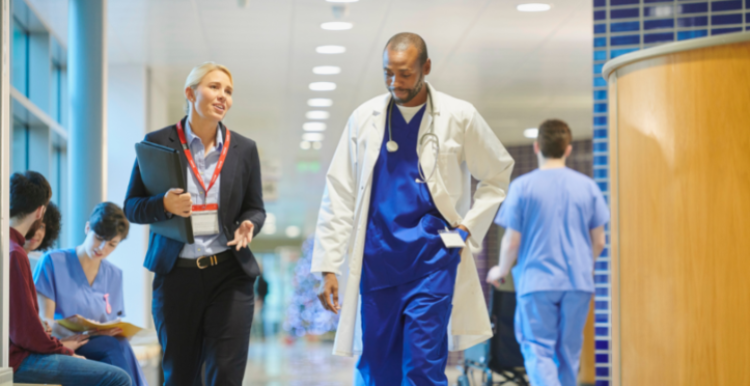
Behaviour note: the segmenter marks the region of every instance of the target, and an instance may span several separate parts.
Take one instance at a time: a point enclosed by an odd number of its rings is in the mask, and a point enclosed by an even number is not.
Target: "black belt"
[[[191,268],[204,269],[215,266],[231,259],[234,257],[230,250],[228,250],[215,255],[203,256],[196,259],[180,258],[177,259],[176,266],[182,268]]]

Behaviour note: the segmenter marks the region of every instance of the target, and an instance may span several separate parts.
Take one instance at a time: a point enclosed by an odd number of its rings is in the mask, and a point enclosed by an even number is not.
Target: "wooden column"
[[[750,385],[750,190],[750,34],[735,36],[732,45],[717,39],[717,45],[666,53],[625,63],[614,69],[610,77],[610,93],[614,97],[610,151],[612,157],[613,275],[620,288],[613,298],[614,327],[613,366],[618,379],[612,384],[630,386],[653,385]]]

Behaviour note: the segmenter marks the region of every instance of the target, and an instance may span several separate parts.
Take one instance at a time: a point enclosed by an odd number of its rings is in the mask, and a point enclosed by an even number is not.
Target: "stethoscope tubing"
[[[417,163],[420,179],[416,180],[417,183],[426,183],[434,174],[437,167],[437,161],[439,157],[440,149],[438,136],[434,132],[434,126],[435,122],[434,113],[434,107],[430,91],[428,90],[428,101],[430,109],[430,114],[433,114],[427,133],[425,133],[418,139],[417,154],[418,159]],[[433,140],[435,151],[435,155],[433,167],[430,172],[429,176],[425,176],[424,171],[421,165],[422,151],[424,144],[425,138],[432,138]],[[392,127],[391,123],[392,117],[392,110],[395,103],[392,95],[389,101],[387,127],[389,136],[389,140],[386,145],[388,152],[394,152],[398,150],[398,144],[393,140],[392,133]],[[391,150],[390,143],[396,144],[395,150]]]

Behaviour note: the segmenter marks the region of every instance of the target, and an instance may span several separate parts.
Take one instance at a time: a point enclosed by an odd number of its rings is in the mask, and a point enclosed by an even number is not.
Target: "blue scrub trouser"
[[[137,360],[128,340],[126,338],[106,336],[92,336],[87,343],[76,350],[76,354],[83,356],[87,359],[112,365],[122,369],[127,372],[131,379],[133,386],[147,386],[144,375]]]
[[[393,287],[362,293],[361,300],[363,352],[357,365],[359,383],[369,386],[447,386],[448,382],[445,373],[448,356],[448,326],[450,318],[457,268],[456,263],[414,281]]]
[[[579,291],[540,291],[518,296],[515,317],[515,333],[524,357],[526,371],[533,386],[576,386],[581,351],[583,343],[583,331],[587,318],[592,297],[591,293]]]

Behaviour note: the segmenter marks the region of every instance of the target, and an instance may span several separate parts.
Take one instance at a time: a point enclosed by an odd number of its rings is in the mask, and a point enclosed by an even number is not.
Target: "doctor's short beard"
[[[389,88],[390,94],[391,92],[392,97],[397,104],[402,105],[408,103],[412,100],[417,96],[424,86],[424,75],[420,72],[419,78],[414,88],[408,90],[408,96],[405,98],[398,98],[394,93],[394,88]]]

